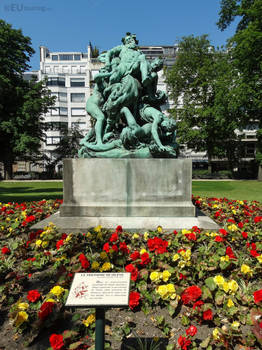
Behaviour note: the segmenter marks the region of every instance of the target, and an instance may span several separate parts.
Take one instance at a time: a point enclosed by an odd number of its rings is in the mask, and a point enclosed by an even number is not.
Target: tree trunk
[[[4,178],[5,180],[9,180],[13,178],[13,171],[12,162],[7,160],[7,161],[4,162]]]
[[[208,173],[212,174],[213,170],[212,166],[212,162],[211,159],[212,159],[211,155],[208,154]]]
[[[262,181],[262,164],[259,164],[258,169],[258,178],[257,179],[258,181]]]

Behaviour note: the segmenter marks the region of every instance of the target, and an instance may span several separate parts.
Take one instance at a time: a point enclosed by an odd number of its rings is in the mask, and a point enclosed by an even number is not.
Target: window
[[[59,92],[58,93],[58,101],[63,102],[67,102],[67,93]]]
[[[67,116],[68,114],[68,109],[64,107],[55,107],[55,109],[51,109],[51,115],[54,116]]]
[[[53,55],[51,56],[53,61],[58,61],[58,55]]]
[[[71,78],[70,81],[70,86],[73,87],[83,87],[85,86],[85,82],[84,78]]]
[[[84,102],[85,100],[85,94],[83,93],[71,93],[71,102]]]
[[[54,131],[67,130],[68,126],[68,123],[66,122],[49,122],[45,123],[45,125],[46,129],[50,131]]]
[[[86,112],[84,108],[71,108],[71,116],[79,116],[77,117],[82,116],[86,116]]]
[[[65,86],[65,78],[59,77],[50,77],[49,79],[48,77],[47,86]]]
[[[59,137],[47,137],[46,140],[46,144],[49,145],[57,145],[59,143],[61,138]]]
[[[60,60],[73,60],[73,55],[71,54],[60,54],[59,57]]]
[[[80,54],[74,54],[74,60],[80,60],[81,58]]]

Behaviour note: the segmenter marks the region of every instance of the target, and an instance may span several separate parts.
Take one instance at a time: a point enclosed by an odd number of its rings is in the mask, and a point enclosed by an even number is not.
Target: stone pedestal
[[[182,160],[178,159],[64,159],[64,203],[60,210],[61,217],[104,217],[153,217],[157,216],[172,217],[182,217],[195,216],[195,208],[192,204],[191,199],[191,189],[192,167],[191,160],[187,159]]]
[[[204,216],[197,217],[191,200],[192,190],[192,161],[188,159],[93,159],[64,159],[64,202],[60,209],[60,212],[37,224],[32,228],[41,228],[51,221],[64,231],[83,230],[99,225],[109,228],[114,228],[118,225],[122,225],[124,229],[156,229],[159,224],[166,229],[174,229],[191,228],[195,226],[210,229],[217,229],[218,227],[212,220]]]

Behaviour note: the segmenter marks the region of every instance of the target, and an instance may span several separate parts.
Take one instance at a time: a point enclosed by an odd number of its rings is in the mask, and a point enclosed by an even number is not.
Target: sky
[[[98,47],[100,52],[121,44],[121,38],[128,32],[136,33],[140,45],[172,45],[178,42],[183,36],[208,34],[212,45],[217,46],[225,45],[228,38],[234,34],[235,28],[235,23],[222,33],[216,26],[219,16],[220,0],[73,0],[0,0],[0,18],[11,24],[16,29],[22,29],[23,34],[30,37],[32,41],[32,46],[36,52],[30,62],[32,69],[39,69],[39,46],[44,45],[51,51],[75,51],[86,52],[88,43]]]

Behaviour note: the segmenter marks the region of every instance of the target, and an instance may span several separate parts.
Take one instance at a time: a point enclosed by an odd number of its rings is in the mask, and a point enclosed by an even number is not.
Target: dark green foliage
[[[242,107],[240,101],[245,98],[247,90],[241,76],[231,63],[231,56],[229,52],[213,48],[206,34],[200,37],[191,36],[182,38],[179,44],[179,49],[177,58],[174,65],[171,70],[167,72],[167,82],[171,90],[171,94],[174,101],[174,108],[171,112],[177,121],[178,129],[177,134],[179,138],[178,141],[183,144],[186,143],[189,147],[196,151],[206,151],[209,159],[215,156],[220,158],[225,156],[230,160],[232,167],[239,157],[238,151],[240,142],[234,130],[238,129],[241,130],[247,122],[245,112]]]
[[[46,113],[49,107],[52,106],[54,101],[46,87],[44,82],[28,81],[23,80],[23,74],[29,67],[28,62],[34,51],[31,47],[31,38],[23,36],[21,30],[14,29],[8,24],[0,19],[0,142],[1,152],[0,161],[4,163],[5,173],[8,178],[12,178],[12,164],[18,156],[21,159],[28,159],[39,150],[43,128],[41,114]]]

